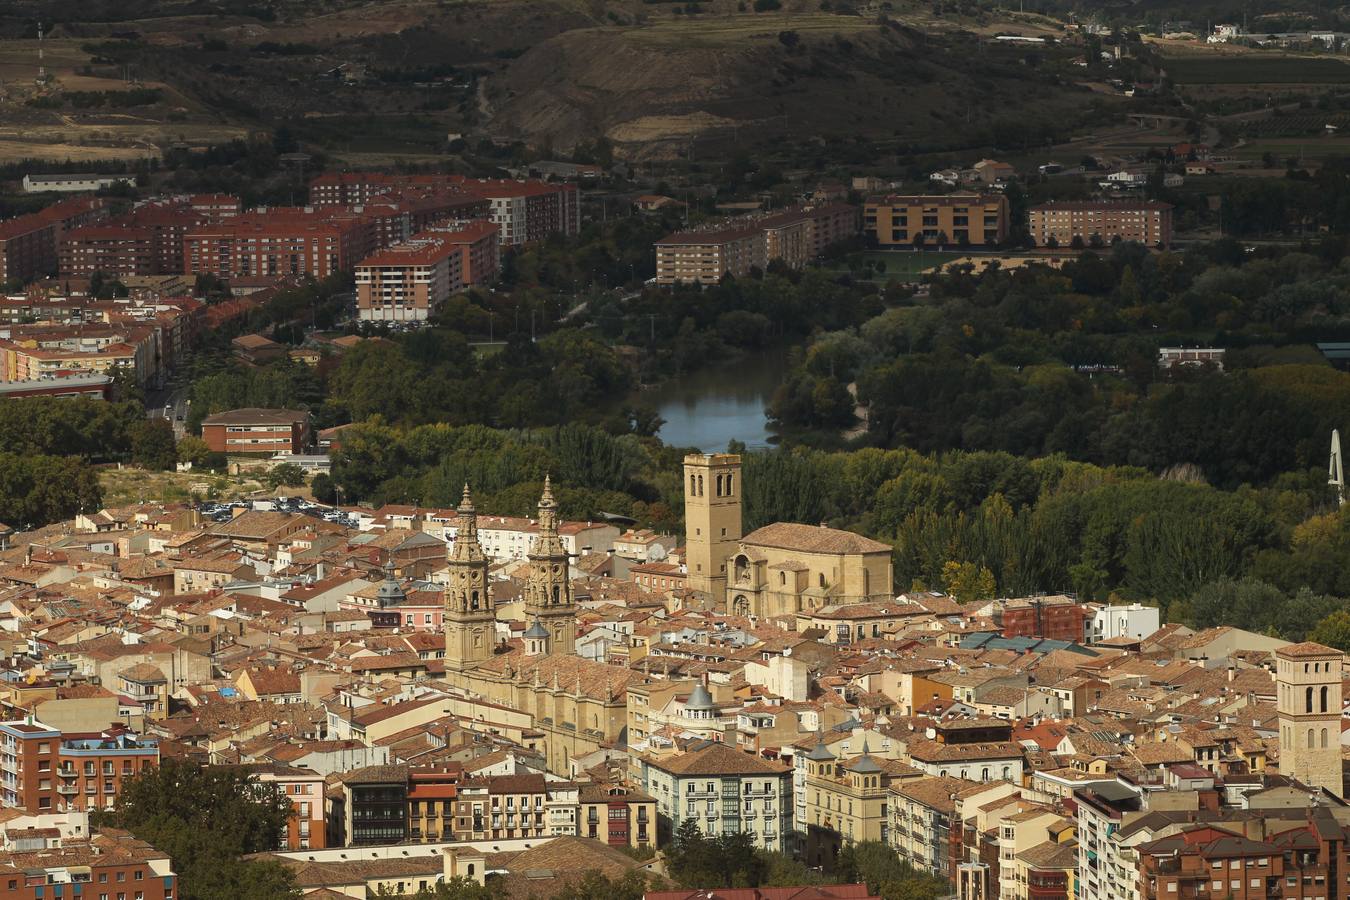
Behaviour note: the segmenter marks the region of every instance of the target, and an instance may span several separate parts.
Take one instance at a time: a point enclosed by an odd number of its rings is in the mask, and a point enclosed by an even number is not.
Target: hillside
[[[438,156],[454,134],[565,150],[606,137],[621,157],[649,159],[731,152],[761,144],[866,139],[909,151],[995,144],[1009,148],[1066,135],[1110,100],[1062,80],[1067,49],[1018,47],[989,39],[997,33],[1055,34],[1047,20],[1031,17],[996,19],[984,11],[897,6],[878,16],[797,0],[781,11],[754,13],[731,0],[682,5],[621,0],[519,0],[346,2],[250,4],[237,0],[214,5],[184,0],[174,3],[129,2],[121,19],[100,4],[98,20],[60,19],[47,44],[64,61],[54,86],[28,88],[24,68],[35,63],[35,41],[0,41],[12,65],[6,81],[20,86],[0,104],[23,114],[13,121],[55,140],[78,144],[81,116],[61,99],[73,81],[104,79],[106,91],[127,90],[117,76],[164,86],[160,105],[132,111],[148,130],[138,143],[161,143],[166,122],[176,122],[186,141],[208,125],[243,130],[286,125],[301,138],[351,162]],[[34,17],[0,18],[2,33],[14,34],[62,2],[21,2]]]

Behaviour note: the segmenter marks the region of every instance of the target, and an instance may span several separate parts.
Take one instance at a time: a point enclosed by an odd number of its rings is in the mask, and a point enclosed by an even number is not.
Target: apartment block
[[[229,208],[224,199],[202,199],[202,208],[195,207],[190,198],[184,197],[162,202],[143,204],[124,216],[103,223],[73,229],[62,236],[59,249],[59,269],[63,275],[88,276],[96,272],[122,277],[180,274],[184,272],[184,238],[195,226],[222,219]],[[230,197],[237,209],[238,200]]]
[[[1317,900],[1343,900],[1350,895],[1350,880],[1343,875],[1347,831],[1327,807],[1307,810],[1307,821],[1287,830],[1269,829],[1265,835],[1218,823],[1192,825],[1170,836],[1139,845],[1138,892],[1142,900],[1165,900],[1169,898],[1228,898],[1232,900]]]
[[[613,846],[648,847],[655,848],[657,836],[656,816],[657,812],[655,799],[639,791],[620,785],[590,783],[581,785],[579,791],[578,834]]]
[[[410,240],[377,252],[358,263],[355,272],[358,315],[362,321],[404,322],[425,322],[433,308],[445,302],[463,282],[462,255],[457,248],[434,236],[420,235]]]
[[[311,444],[309,412],[297,410],[245,408],[213,414],[202,421],[201,436],[213,452],[254,454],[301,453]]]
[[[358,261],[378,246],[376,225],[373,218],[356,213],[287,208],[253,211],[212,224],[192,227],[184,237],[184,269],[187,274],[211,274],[222,278],[306,274],[321,279],[342,271],[350,271]]]
[[[167,854],[123,831],[92,834],[88,839],[41,838],[41,846],[26,846],[15,852],[6,852],[0,862],[0,900],[46,900],[65,897],[93,900],[173,900],[177,895],[177,876]]]
[[[442,840],[450,841],[454,834],[455,804],[459,786],[463,778],[462,766],[455,764],[410,768],[408,791],[408,836],[410,840],[432,843]]]
[[[673,834],[685,820],[694,820],[705,835],[743,832],[749,834],[758,848],[781,852],[790,844],[792,810],[791,771],[786,766],[741,751],[719,742],[709,742],[696,749],[666,756],[638,755],[634,756],[635,786],[656,799],[658,812]]]
[[[159,764],[158,743],[120,728],[92,734],[63,734],[61,730],[36,721],[0,722],[0,800],[4,807],[23,809],[31,814],[109,808],[115,800],[124,781]]]
[[[863,213],[863,232],[881,248],[912,247],[922,245],[965,246],[993,246],[1006,240],[1009,225],[1007,198],[1000,194],[972,194],[958,193],[945,195],[893,195],[867,200]]]
[[[1032,238],[1038,246],[1068,246],[1077,240],[1087,243],[1097,239],[1107,244],[1115,240],[1133,241],[1149,246],[1170,246],[1173,232],[1173,205],[1158,201],[1059,201],[1041,204],[1030,209],[1028,215],[1028,226]]]
[[[60,202],[38,212],[21,216],[0,222],[0,282],[11,281],[25,282],[39,276],[56,274],[59,262],[58,250],[63,235],[70,230],[93,223],[107,217],[106,201],[101,198],[72,198]]]
[[[754,268],[763,269],[767,263],[766,246],[763,234],[756,227],[738,226],[725,228],[683,232],[667,236],[656,243],[656,279],[659,284],[717,284],[725,276],[744,277]]]
[[[437,220],[483,218],[497,226],[501,245],[509,247],[543,240],[554,234],[575,235],[580,231],[580,195],[575,185],[529,180],[473,179],[458,175],[401,175],[367,172],[323,173],[310,182],[310,201],[315,207],[396,201],[433,212],[413,225],[420,229]]]
[[[479,221],[460,227],[428,230],[403,243],[389,247],[363,259],[355,268],[358,315],[363,321],[424,322],[433,310],[449,298],[452,293],[473,284],[480,284],[494,279],[500,266],[496,225]]]
[[[763,269],[770,262],[778,260],[796,270],[819,257],[827,247],[856,235],[859,229],[858,210],[846,204],[827,203],[821,205],[796,207],[768,214],[745,216],[707,228],[674,233],[656,242],[656,281],[661,284],[716,284],[725,275],[744,277],[753,268]]]
[[[249,766],[250,772],[256,776],[260,783],[272,785],[291,802],[293,814],[287,825],[284,843],[286,850],[319,849],[326,847],[325,780],[323,775],[310,769],[272,764]]]

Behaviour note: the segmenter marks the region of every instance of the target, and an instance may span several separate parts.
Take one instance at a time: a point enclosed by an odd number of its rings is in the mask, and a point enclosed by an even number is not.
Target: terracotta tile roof
[[[766,546],[792,551],[815,553],[845,553],[849,554],[891,552],[893,548],[889,545],[849,532],[822,526],[814,526],[795,523],[775,523],[759,528],[742,538],[742,544]]]
[[[648,757],[646,761],[654,767],[678,775],[781,775],[790,771],[786,765],[768,761],[715,741],[700,749],[673,756],[656,759]]]
[[[1338,650],[1316,642],[1307,641],[1300,643],[1293,644],[1277,649],[1276,655],[1288,658],[1313,657],[1329,656],[1330,655],[1339,656],[1344,655]]]

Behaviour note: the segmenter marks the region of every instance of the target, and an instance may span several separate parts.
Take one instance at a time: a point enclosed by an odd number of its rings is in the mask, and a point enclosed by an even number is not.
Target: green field
[[[1202,56],[1168,57],[1164,63],[1165,72],[1176,84],[1339,84],[1350,83],[1350,65],[1340,59],[1327,57],[1300,57],[1296,56],[1243,54],[1232,56]]]

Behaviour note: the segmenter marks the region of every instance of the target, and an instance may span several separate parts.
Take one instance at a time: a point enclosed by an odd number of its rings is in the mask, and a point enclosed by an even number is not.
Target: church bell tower
[[[447,672],[459,672],[474,668],[492,655],[495,638],[495,611],[490,595],[488,577],[488,561],[479,542],[475,510],[469,488],[466,483],[458,511],[458,526],[456,536],[448,556],[449,567],[448,580],[444,592],[444,608],[443,613],[446,647],[445,667]]]
[[[727,562],[735,552],[742,535],[741,457],[737,454],[692,454],[684,457],[684,482],[687,584],[689,588],[710,598],[718,609],[725,604],[727,583]]]
[[[542,495],[538,505],[538,531],[527,557],[530,563],[530,571],[525,590],[524,611],[527,620],[535,620],[550,634],[549,649],[551,654],[571,655],[575,650],[576,628],[575,608],[569,575],[569,555],[559,535],[556,503],[553,497],[550,478],[546,476]]]

